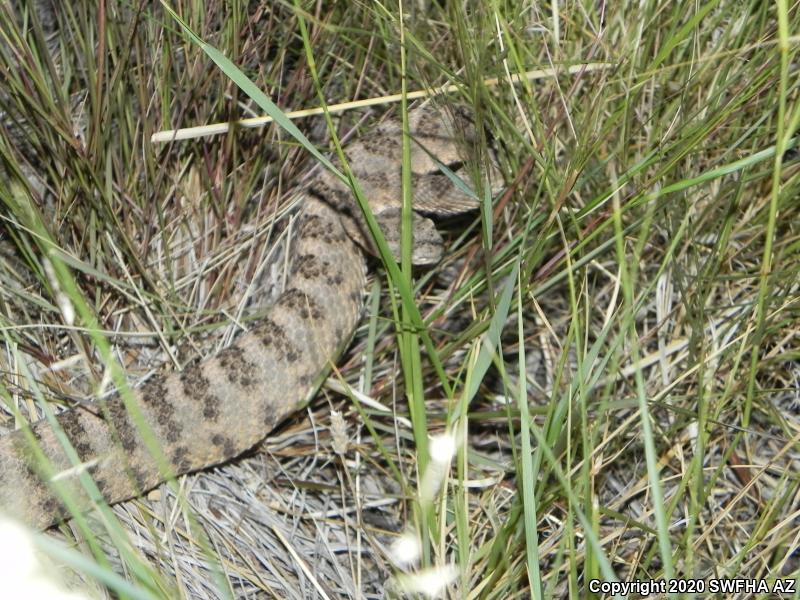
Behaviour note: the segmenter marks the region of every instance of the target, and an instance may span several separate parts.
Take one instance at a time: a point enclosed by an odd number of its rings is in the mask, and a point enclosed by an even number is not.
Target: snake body
[[[57,414],[57,429],[44,419],[0,438],[0,509],[38,528],[46,528],[69,516],[62,499],[65,492],[75,508],[86,510],[92,506],[90,495],[79,481],[79,473],[88,471],[106,502],[114,503],[137,496],[163,482],[167,474],[179,475],[213,466],[236,457],[262,441],[281,421],[304,404],[350,340],[360,318],[366,269],[366,253],[372,249],[359,209],[348,186],[326,171],[312,180],[302,202],[288,285],[263,319],[255,323],[228,348],[179,372],[153,377],[133,392],[135,404],[161,450],[162,460],[150,452],[136,420],[119,394],[90,406],[80,406]],[[451,214],[473,209],[476,203],[441,168],[432,157],[456,171],[462,166],[463,138],[472,135],[468,119],[428,107],[416,109],[409,114],[409,131],[413,139],[411,160],[414,195],[414,262],[431,265],[441,256],[441,241],[431,221],[420,213]],[[399,122],[389,120],[346,148],[347,159],[393,252],[399,251],[402,131]],[[56,429],[62,430],[78,460],[71,459]],[[46,468],[31,440],[44,456]]]

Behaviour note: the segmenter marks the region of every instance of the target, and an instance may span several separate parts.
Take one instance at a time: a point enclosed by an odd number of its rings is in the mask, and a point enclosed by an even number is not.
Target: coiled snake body
[[[312,180],[302,204],[288,285],[266,316],[226,349],[181,371],[153,378],[134,392],[135,399],[173,474],[180,475],[224,462],[253,447],[288,415],[299,408],[315,390],[321,376],[347,345],[359,320],[366,271],[365,250],[371,249],[358,207],[348,186],[327,172]],[[59,497],[45,480],[28,440],[31,432],[52,467],[51,474],[82,510],[92,505],[76,473],[86,468],[109,504],[139,495],[164,481],[164,470],[146,447],[143,437],[119,395],[95,406],[75,408],[57,415],[57,421],[81,461],[76,468],[47,420],[34,423],[28,435],[21,429],[0,438],[0,509],[38,528],[46,528],[67,516]],[[456,138],[471,138],[469,120],[428,107],[416,109],[409,114],[409,128],[412,138],[412,176],[415,210],[436,214],[454,214],[475,208],[475,201],[444,174],[432,156],[455,171],[464,163]],[[402,130],[398,122],[388,121],[346,148],[347,159],[393,252],[399,250]],[[413,260],[420,264],[435,264],[441,255],[441,240],[430,220],[415,212]]]

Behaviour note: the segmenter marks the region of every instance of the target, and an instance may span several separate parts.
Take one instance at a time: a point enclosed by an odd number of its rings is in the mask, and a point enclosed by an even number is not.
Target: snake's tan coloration
[[[178,372],[153,378],[133,393],[175,476],[201,469],[232,459],[257,444],[288,415],[298,409],[316,389],[321,376],[347,345],[360,318],[366,266],[363,248],[370,249],[358,207],[348,186],[327,172],[313,179],[303,201],[288,285],[266,317],[219,354]],[[58,415],[58,423],[109,504],[137,496],[165,480],[118,395],[94,407],[73,409]],[[412,137],[412,177],[416,210],[438,214],[458,213],[475,208],[475,202],[448,179],[430,155],[457,171],[463,163],[459,148],[472,137],[469,121],[428,107],[411,111],[408,124]],[[390,120],[346,149],[348,160],[394,253],[398,252],[401,194],[401,126]],[[64,506],[39,473],[24,431],[20,430],[0,438],[0,509],[42,529],[65,518]],[[58,477],[83,510],[91,505],[61,444],[47,421],[39,421],[30,429]],[[434,264],[441,256],[441,239],[430,220],[415,212],[413,259],[418,264]]]

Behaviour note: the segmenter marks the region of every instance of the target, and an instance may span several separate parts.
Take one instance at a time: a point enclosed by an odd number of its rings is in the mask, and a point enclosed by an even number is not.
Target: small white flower
[[[689,423],[687,430],[688,438],[693,442],[697,441],[698,433],[698,425],[696,421],[694,421]]]
[[[431,436],[429,450],[431,460],[439,464],[447,464],[455,453],[456,447],[455,437],[451,433],[438,434],[440,435]]]
[[[54,567],[48,562],[44,562],[34,546],[32,535],[29,531],[11,520],[0,518],[0,581],[2,581],[2,593],[4,598],[46,598],[56,600],[86,600],[90,597],[80,591],[67,591],[53,577]]]
[[[409,594],[422,594],[430,598],[433,598],[443,593],[446,589],[458,576],[458,569],[453,565],[446,565],[422,570],[411,574],[405,574],[397,576],[397,582],[400,588],[405,592]]]
[[[395,540],[390,549],[390,559],[398,568],[405,569],[417,564],[422,550],[418,536],[413,531],[407,531]]]
[[[34,549],[26,530],[11,521],[4,521],[0,522],[0,538],[2,542],[0,546],[0,578],[4,581],[19,579],[24,579],[32,575],[36,567],[36,562],[34,556]]]
[[[55,298],[66,324],[70,326],[74,324],[75,318],[75,310],[69,297],[62,291],[55,271],[50,260],[44,258],[42,262],[45,272],[55,293]]]

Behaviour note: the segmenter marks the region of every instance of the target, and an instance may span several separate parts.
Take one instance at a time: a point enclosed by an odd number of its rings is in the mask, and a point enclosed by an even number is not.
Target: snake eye
[[[455,172],[459,170],[464,166],[465,162],[462,160],[456,160],[446,163],[446,167],[450,170],[454,172]]]

